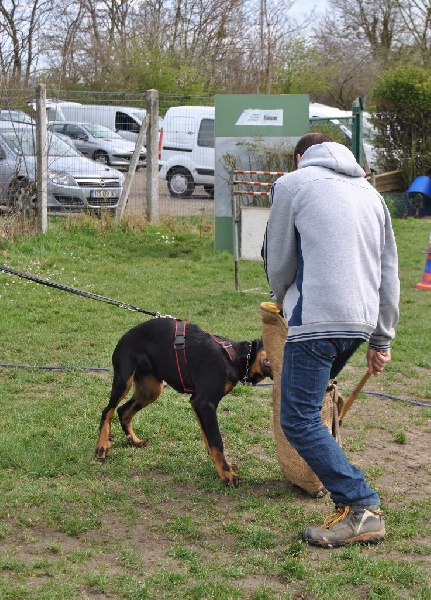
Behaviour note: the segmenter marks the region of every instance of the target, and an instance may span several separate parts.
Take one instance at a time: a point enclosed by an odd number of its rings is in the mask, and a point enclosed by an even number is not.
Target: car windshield
[[[10,148],[16,155],[23,156],[36,156],[36,147],[35,130],[31,129],[23,129],[15,128],[13,129],[0,129],[0,134]],[[73,148],[59,137],[54,134],[48,132],[47,136],[48,154],[51,156],[65,156],[72,157],[81,156],[78,151]]]
[[[116,132],[110,128],[92,123],[86,123],[83,125],[87,131],[95,138],[108,139],[118,139],[123,140],[123,138]]]

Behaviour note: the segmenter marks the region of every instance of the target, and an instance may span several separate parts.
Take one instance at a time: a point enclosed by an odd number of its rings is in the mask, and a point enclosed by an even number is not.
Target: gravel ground
[[[214,214],[214,200],[209,198],[202,186],[198,186],[190,198],[182,199],[173,198],[168,192],[167,185],[165,180],[159,179],[159,210],[160,216],[172,215],[177,216],[189,216],[203,214]],[[146,169],[141,169],[137,171],[131,186],[128,202],[125,211],[126,214],[146,214]]]

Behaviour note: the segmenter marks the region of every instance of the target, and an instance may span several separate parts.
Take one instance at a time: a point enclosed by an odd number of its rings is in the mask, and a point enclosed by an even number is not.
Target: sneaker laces
[[[329,529],[333,525],[334,525],[344,519],[348,514],[350,510],[350,506],[340,506],[342,507],[337,507],[336,511],[327,516],[324,520],[323,524],[323,528]]]
[[[335,512],[329,515],[325,518],[323,523],[323,527],[328,529],[332,526],[346,518],[350,511],[351,510],[349,506],[337,506]],[[378,509],[375,509],[370,512],[378,516],[382,516],[383,514],[382,510]]]

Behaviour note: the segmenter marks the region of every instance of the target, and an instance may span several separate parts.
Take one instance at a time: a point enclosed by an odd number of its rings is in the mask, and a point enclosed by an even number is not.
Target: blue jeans
[[[368,486],[362,471],[350,463],[344,452],[321,420],[320,412],[329,379],[336,377],[363,341],[358,339],[331,338],[285,343],[281,381],[280,424],[289,442],[308,464],[329,492],[335,504],[344,505],[377,506],[381,503],[377,492]]]

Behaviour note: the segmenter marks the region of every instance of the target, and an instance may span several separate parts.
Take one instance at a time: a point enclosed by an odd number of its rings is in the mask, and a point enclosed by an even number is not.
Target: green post
[[[363,121],[364,99],[363,97],[359,97],[354,101],[352,109],[352,143],[351,149],[358,163],[362,165],[363,161]]]

